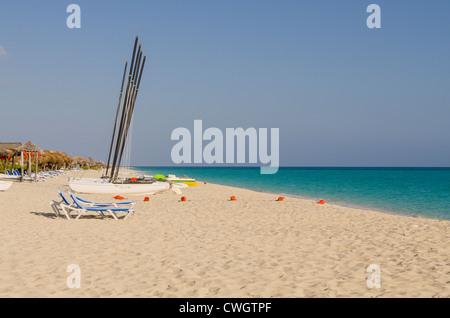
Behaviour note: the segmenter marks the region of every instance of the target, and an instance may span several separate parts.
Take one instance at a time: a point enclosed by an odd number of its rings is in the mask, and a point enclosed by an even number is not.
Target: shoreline
[[[416,215],[412,215],[407,212],[402,212],[391,210],[373,207],[364,205],[354,204],[343,202],[342,203],[327,200],[326,202],[327,204],[339,206],[354,209],[365,210],[383,213],[390,215],[409,217],[415,219],[426,219],[446,221],[450,221],[450,220],[436,217]],[[262,193],[271,194],[275,196],[282,196],[307,200],[316,202],[321,199],[319,199],[307,196],[290,194],[273,192],[268,190],[259,190],[236,186],[231,186],[226,184],[216,183],[212,183],[214,184],[248,190]],[[144,171],[135,170],[135,168],[139,169],[139,167],[137,166],[125,168],[127,169],[136,172],[142,173]],[[158,167],[152,167],[142,166],[142,168],[160,168]],[[403,168],[407,169],[410,167],[405,167]],[[170,167],[163,167],[166,168],[172,168]],[[296,167],[289,167],[292,168],[298,168]],[[354,168],[353,166],[348,168]],[[196,181],[204,182],[200,180]],[[427,167],[423,167],[426,169]]]

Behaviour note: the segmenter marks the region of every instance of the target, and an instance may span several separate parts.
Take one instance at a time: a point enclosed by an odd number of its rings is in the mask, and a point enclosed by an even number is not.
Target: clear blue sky
[[[372,1],[228,0],[101,1],[20,1],[2,1],[0,11],[0,141],[32,141],[43,148],[64,151],[72,155],[92,156],[97,160],[106,161],[125,60],[129,61],[135,36],[139,35],[147,60],[135,111],[132,153],[132,165],[171,165],[170,151],[175,142],[170,140],[171,131],[179,126],[193,129],[193,119],[202,119],[204,127],[232,128],[237,127],[280,128],[280,164],[291,166],[450,166],[450,1]],[[368,29],[366,8],[371,2],[381,6],[382,29]],[[71,2],[81,6],[81,29],[68,29],[66,8]]]

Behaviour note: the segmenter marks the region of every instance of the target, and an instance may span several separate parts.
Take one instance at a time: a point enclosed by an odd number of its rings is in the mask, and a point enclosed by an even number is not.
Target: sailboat
[[[119,178],[119,171],[124,150],[126,144],[136,100],[139,89],[146,58],[141,49],[141,43],[138,47],[138,36],[136,37],[129,71],[124,91],[124,86],[127,70],[128,61],[126,62],[124,70],[115,121],[108,158],[108,161],[105,173],[101,178],[73,178],[69,179],[69,187],[74,191],[80,193],[105,194],[153,194],[160,191],[167,190],[172,190],[177,193],[181,193],[178,185],[168,180],[164,181],[160,181],[146,176]],[[122,94],[124,98],[122,102]]]
[[[187,186],[196,186],[198,185],[195,178],[191,178],[185,175],[184,177],[176,177],[178,176],[171,174],[166,175],[168,176],[164,176],[160,174],[158,174],[152,177],[158,180],[166,180],[179,184],[183,187],[185,187],[181,185],[183,184]]]
[[[100,194],[153,194],[160,191],[173,189],[178,194],[178,186],[175,184],[147,179],[128,178],[115,180],[114,182],[105,178],[74,178],[69,181],[69,187],[74,191],[79,193]]]

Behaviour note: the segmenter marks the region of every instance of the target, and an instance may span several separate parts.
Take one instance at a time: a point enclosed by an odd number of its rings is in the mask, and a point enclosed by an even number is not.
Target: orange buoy
[[[323,200],[320,200],[320,201],[316,203],[320,204],[324,204],[327,202]]]
[[[149,197],[145,197],[144,200],[145,201],[149,201]]]
[[[284,197],[278,197],[277,201],[283,201],[284,199]]]
[[[204,184],[207,184],[207,182],[204,182]]]
[[[187,200],[186,197],[182,196],[184,197],[181,197],[181,201],[186,201]]]
[[[122,196],[118,195],[114,197],[116,199],[121,200],[124,198]]]
[[[134,182],[138,179],[134,178],[129,179],[132,181],[130,182]]]
[[[236,201],[236,197],[235,196],[231,196],[230,199],[232,201]]]

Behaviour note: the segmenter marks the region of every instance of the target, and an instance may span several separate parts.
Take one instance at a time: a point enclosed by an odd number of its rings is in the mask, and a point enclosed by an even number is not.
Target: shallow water
[[[186,175],[202,181],[245,188],[253,190],[304,197],[318,200],[322,199],[330,203],[373,209],[419,217],[423,217],[450,220],[450,168],[325,168],[283,167],[274,175],[261,175],[259,167],[134,167],[134,169],[142,171],[148,174],[174,174],[178,176]]]

